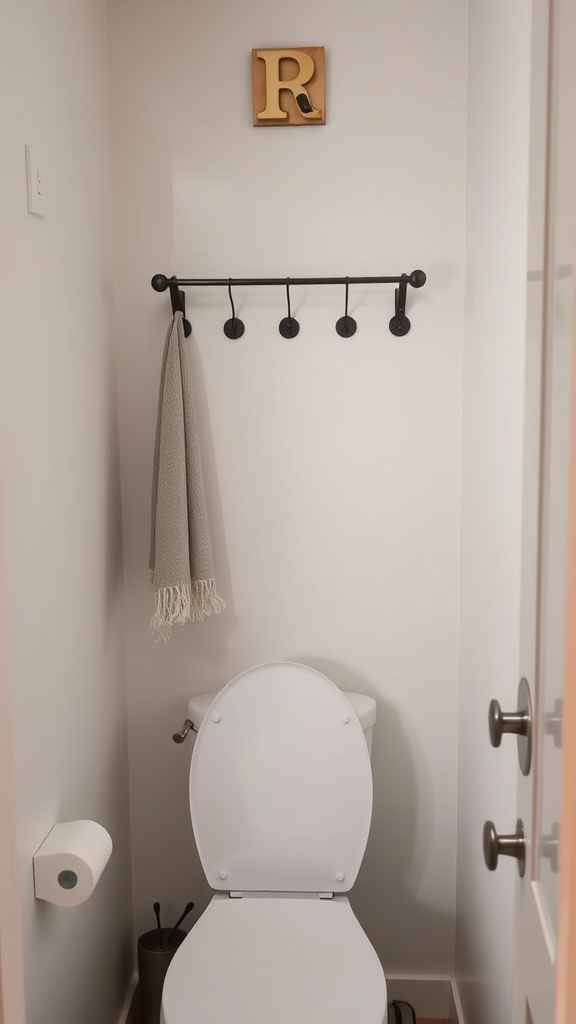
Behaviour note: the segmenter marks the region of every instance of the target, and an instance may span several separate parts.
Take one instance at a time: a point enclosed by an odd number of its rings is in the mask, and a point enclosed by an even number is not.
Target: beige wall
[[[17,838],[17,813],[15,803],[13,714],[12,698],[9,674],[7,615],[6,593],[7,587],[2,516],[3,502],[0,506],[0,905],[2,909],[0,916],[0,1024],[25,1024],[22,928],[18,875]]]
[[[375,809],[372,836],[353,902],[389,973],[453,973],[456,809],[457,605],[465,145],[466,8],[456,0],[386,4],[294,0],[289,6],[256,0],[210,4],[122,0],[111,7],[117,244],[118,318],[135,912],[138,930],[153,925],[152,902],[158,898],[172,916],[192,897],[200,913],[209,895],[193,846],[186,793],[190,744],[177,748],[170,737],[183,720],[189,694],[219,687],[243,667],[271,659],[292,658],[326,671],[339,685],[376,695],[379,714],[374,743]],[[235,298],[247,332],[236,344],[221,334],[229,309],[223,291],[187,293],[194,334],[190,344],[218,581],[229,610],[214,620],[176,630],[169,645],[153,643],[147,629],[153,606],[147,571],[151,461],[162,345],[170,307],[148,284],[154,272],[204,276],[393,274],[418,267],[430,276],[424,290],[410,294],[412,333],[399,341],[388,333],[394,289],[352,288],[351,307],[360,329],[350,342],[337,338],[333,324],[343,311],[343,290],[293,289],[293,309],[303,325],[297,341],[285,342],[276,330],[284,309],[283,289],[239,290]],[[250,53],[252,46],[324,44],[328,62],[328,124],[323,128],[255,129],[251,126]]]
[[[506,861],[493,875],[486,870],[482,855],[482,825],[487,818],[495,821],[500,832],[514,831],[518,762],[514,743],[508,742],[495,751],[489,744],[487,720],[489,701],[495,696],[506,710],[515,708],[520,669],[522,479],[524,402],[530,82],[530,5],[518,0],[471,0],[469,11],[466,280],[463,393],[462,500],[460,594],[460,663],[458,865],[456,969],[467,1024],[509,1024],[512,1017],[515,867]]]
[[[9,670],[13,694],[19,866],[24,938],[27,1024],[110,1024],[118,1020],[132,970],[126,729],[116,409],[112,359],[108,109],[105,6],[102,0],[5,0],[0,41],[1,276],[2,345],[0,349],[1,456],[4,499]],[[55,822],[85,817],[99,820],[113,836],[115,851],[92,899],[78,908],[65,911],[33,899],[32,856]],[[32,143],[45,159],[48,215],[41,220],[26,213],[24,144]]]

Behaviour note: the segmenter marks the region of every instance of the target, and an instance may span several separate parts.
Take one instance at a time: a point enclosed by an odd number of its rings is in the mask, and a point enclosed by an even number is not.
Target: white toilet
[[[258,666],[238,675],[221,692],[191,700],[189,709],[196,726],[202,717],[190,767],[190,802],[192,823],[203,870],[216,894],[175,955],[168,970],[162,996],[162,1024],[386,1024],[386,982],[380,962],[344,895],[354,884],[365,850],[372,812],[372,779],[368,745],[353,703],[359,706],[371,738],[376,706],[370,697],[343,693],[321,673],[296,663],[280,662]]]

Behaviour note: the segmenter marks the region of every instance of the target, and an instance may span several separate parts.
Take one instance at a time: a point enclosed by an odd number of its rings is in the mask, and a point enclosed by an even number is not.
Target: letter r
[[[298,50],[256,50],[256,57],[264,61],[265,67],[266,108],[257,114],[258,120],[285,120],[288,116],[287,112],[281,109],[279,102],[281,90],[290,90],[296,102],[298,96],[304,94],[312,110],[314,109],[305,86],[313,77],[315,70],[314,60],[308,53]],[[283,59],[290,59],[297,63],[298,70],[294,78],[286,80],[280,79],[280,64]]]

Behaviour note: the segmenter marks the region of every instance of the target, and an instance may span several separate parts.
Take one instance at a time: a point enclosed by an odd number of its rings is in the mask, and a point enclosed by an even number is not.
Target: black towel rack
[[[346,313],[338,322],[336,329],[341,336],[349,337],[355,330],[355,323],[347,313],[348,287],[355,284],[396,284],[395,295],[395,312],[389,323],[390,332],[398,337],[406,335],[410,330],[411,324],[405,312],[407,287],[420,288],[426,283],[426,274],[421,270],[416,270],[411,273],[393,276],[337,277],[244,278],[180,278],[157,274],[152,277],[151,284],[153,289],[158,292],[170,290],[173,313],[180,310],[183,314],[186,336],[190,334],[191,326],[185,315],[185,295],[181,288],[218,286],[227,288],[232,308],[232,316],[226,323],[224,330],[228,338],[239,338],[244,332],[242,321],[236,317],[231,292],[233,286],[285,286],[288,308],[288,316],[282,319],[279,329],[283,337],[290,338],[295,337],[299,330],[298,322],[291,314],[289,288],[294,285],[346,285]]]

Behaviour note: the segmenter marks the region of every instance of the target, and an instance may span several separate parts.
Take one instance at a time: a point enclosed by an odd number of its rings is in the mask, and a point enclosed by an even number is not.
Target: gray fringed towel
[[[152,581],[156,594],[156,610],[150,624],[153,634],[167,642],[173,624],[202,619],[225,608],[225,602],[217,595],[194,405],[181,312],[176,312],[167,333],[162,366],[153,471],[150,567]]]

